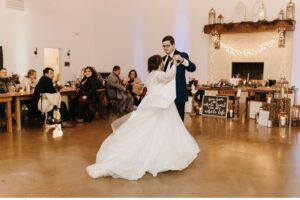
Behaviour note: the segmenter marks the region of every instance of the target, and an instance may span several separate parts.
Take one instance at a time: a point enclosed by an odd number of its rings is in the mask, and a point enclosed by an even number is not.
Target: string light
[[[265,42],[259,45],[257,49],[248,49],[240,50],[233,47],[223,42],[220,42],[220,44],[221,48],[225,49],[229,54],[236,56],[244,56],[249,57],[257,55],[272,48],[278,41],[278,38],[274,36],[271,40]]]
[[[227,53],[233,56],[240,57],[253,57],[258,55],[269,50],[275,46],[277,45],[278,41],[279,38],[277,36],[273,36],[270,40],[263,42],[256,47],[257,48],[249,49],[239,49],[235,48],[224,42],[220,41],[220,49],[224,49]],[[209,61],[209,65],[208,74],[209,82],[216,82],[220,79],[217,77],[222,77],[221,71],[214,69],[215,65],[215,60],[216,54],[219,50],[215,49],[214,44],[219,39],[216,35],[212,35],[211,40],[210,46]],[[282,72],[285,69],[281,69]],[[227,58],[225,59],[229,59],[231,58]],[[283,65],[282,68],[284,68]]]

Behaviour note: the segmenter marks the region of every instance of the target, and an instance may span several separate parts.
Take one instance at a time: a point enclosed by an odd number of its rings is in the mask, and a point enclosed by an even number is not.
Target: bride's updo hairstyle
[[[161,64],[163,60],[161,56],[159,55],[153,55],[155,56],[151,56],[148,60],[148,71],[149,73],[153,71],[158,69],[160,64]]]

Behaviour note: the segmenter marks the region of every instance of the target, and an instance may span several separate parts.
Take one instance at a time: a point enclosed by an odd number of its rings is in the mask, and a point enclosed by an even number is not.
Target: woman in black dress
[[[89,66],[84,69],[84,76],[80,83],[78,88],[77,91],[77,96],[74,100],[73,104],[74,106],[73,117],[75,116],[76,121],[80,123],[84,122],[88,122],[92,120],[95,113],[93,112],[96,110],[97,98],[97,90],[100,86],[100,82],[98,78],[97,79],[97,74],[96,70],[92,67]]]

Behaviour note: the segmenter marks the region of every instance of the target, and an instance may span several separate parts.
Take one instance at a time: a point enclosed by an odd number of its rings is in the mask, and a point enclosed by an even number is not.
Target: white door
[[[59,81],[60,69],[60,49],[58,48],[44,48],[44,67],[49,67],[54,69],[54,74],[55,74],[53,82],[54,81]]]

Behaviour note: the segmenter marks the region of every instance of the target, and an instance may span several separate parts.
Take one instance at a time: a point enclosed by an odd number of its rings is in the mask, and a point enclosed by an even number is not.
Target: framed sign
[[[263,126],[267,126],[268,125],[269,115],[269,111],[259,111],[259,115],[258,124]]]
[[[228,97],[224,96],[205,96],[203,97],[202,106],[202,115],[204,116],[219,117],[223,118],[227,118],[228,106]]]
[[[248,117],[251,119],[255,119],[255,115],[258,111],[259,112],[260,107],[263,105],[263,102],[257,101],[249,101],[248,104]]]

